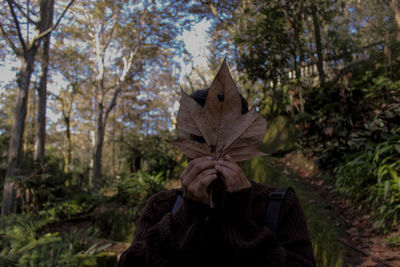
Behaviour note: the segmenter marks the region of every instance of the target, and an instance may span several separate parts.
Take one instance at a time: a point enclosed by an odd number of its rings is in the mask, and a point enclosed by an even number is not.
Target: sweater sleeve
[[[250,203],[251,203],[252,188],[248,188],[240,191],[229,193],[225,193],[224,199],[223,220],[224,225],[223,230],[224,237],[232,247],[232,249],[243,255],[243,258],[254,259],[254,266],[315,266],[315,262],[309,234],[303,213],[299,202],[294,192],[289,191],[282,205],[281,214],[279,220],[280,229],[277,234],[279,240],[271,230],[266,226],[260,227],[252,220]]]
[[[186,250],[192,245],[193,241],[198,234],[199,225],[203,222],[209,208],[205,205],[183,197],[183,204],[173,215],[171,212],[171,207],[164,204],[175,200],[177,194],[169,192],[162,192],[150,198],[140,218],[136,234],[131,246],[121,256],[117,264],[118,267],[131,266],[173,266],[174,258],[179,257],[179,254]]]

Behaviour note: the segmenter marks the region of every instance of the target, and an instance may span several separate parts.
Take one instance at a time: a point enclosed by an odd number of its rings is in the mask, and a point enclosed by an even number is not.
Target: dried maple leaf
[[[266,155],[258,147],[264,137],[266,130],[266,121],[263,116],[256,112],[255,106],[245,114],[241,114],[241,97],[234,83],[225,60],[224,60],[209,90],[204,107],[200,105],[191,97],[182,90],[181,91],[180,107],[177,119],[178,139],[170,143],[178,149],[189,158],[195,158],[203,156],[210,156],[214,159],[218,159],[228,154],[237,162],[243,161],[257,156]]]

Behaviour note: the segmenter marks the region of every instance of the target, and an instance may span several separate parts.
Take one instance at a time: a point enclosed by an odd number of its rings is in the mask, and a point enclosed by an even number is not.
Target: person
[[[117,264],[118,267],[143,266],[172,266],[315,266],[315,260],[309,234],[302,209],[294,191],[289,190],[281,204],[278,223],[279,227],[275,233],[265,225],[264,221],[270,193],[274,191],[274,187],[259,183],[247,178],[239,164],[228,155],[221,160],[216,161],[208,157],[190,159],[188,164],[180,176],[182,189],[173,189],[157,193],[150,198],[141,215],[135,237],[131,245],[121,256]],[[218,202],[213,208],[210,202],[210,188],[218,179],[222,176],[222,185],[219,190],[215,190]],[[208,90],[200,90],[191,95],[200,105],[204,106]],[[242,96],[242,114],[248,111],[247,103]],[[176,200],[179,195],[183,198],[182,204],[175,211]]]

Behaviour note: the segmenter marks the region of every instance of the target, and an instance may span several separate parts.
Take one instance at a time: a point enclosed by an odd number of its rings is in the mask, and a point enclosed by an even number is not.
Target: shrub
[[[69,266],[78,263],[77,255],[86,254],[92,255],[106,248],[109,244],[98,246],[94,239],[99,235],[93,228],[74,230],[62,236],[58,233],[47,233],[43,235],[39,235],[40,229],[49,222],[46,217],[36,217],[29,215],[12,215],[0,218],[0,266]]]
[[[320,167],[329,170],[345,161],[344,154],[361,151],[354,145],[358,142],[360,146],[369,141],[377,143],[384,142],[391,131],[397,128],[400,123],[400,101],[398,97],[400,92],[400,82],[379,74],[379,69],[375,71],[367,70],[354,74],[352,80],[346,85],[336,82],[327,83],[324,88],[316,87],[306,91],[305,96],[306,101],[305,112],[295,117],[299,131],[298,147],[307,154],[317,158]]]
[[[117,194],[109,202],[97,207],[94,213],[94,218],[95,224],[100,230],[102,234],[102,237],[118,241],[131,242],[135,231],[136,223],[145,204],[151,195],[163,189],[166,182],[166,180],[162,173],[160,173],[153,175],[146,172],[137,172],[130,176],[124,177],[116,181]]]
[[[116,186],[118,191],[117,198],[124,203],[137,205],[142,202],[147,200],[148,197],[157,192],[163,189],[166,182],[166,180],[163,175],[163,173],[160,173],[153,175],[146,172],[142,172],[138,171],[130,177],[121,178],[121,179],[117,181]]]
[[[67,198],[60,201],[51,203],[47,202],[43,207],[39,214],[45,214],[54,221],[65,220],[76,217],[81,216],[89,215],[92,210],[98,205],[104,201],[101,196],[95,195],[85,192],[78,192],[70,198]]]
[[[400,127],[396,130],[392,131],[385,141],[379,143],[367,142],[357,144],[360,151],[346,157],[346,162],[334,169],[337,177],[336,183],[337,191],[350,198],[356,203],[360,203],[360,207],[369,206],[371,207],[372,214],[379,223],[379,226],[386,230],[396,225],[400,216],[400,180],[399,176],[400,170]]]
[[[160,135],[143,136],[142,134],[132,134],[127,137],[123,144],[120,157],[124,159],[124,163],[122,167],[121,176],[129,176],[138,171],[144,171],[152,174],[163,173],[165,177],[170,178],[174,168],[177,164],[176,160],[177,156],[177,150],[171,147],[167,140],[172,138],[169,133],[163,133]]]

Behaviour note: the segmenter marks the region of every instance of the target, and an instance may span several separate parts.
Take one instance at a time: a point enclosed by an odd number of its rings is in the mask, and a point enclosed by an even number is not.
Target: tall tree
[[[55,109],[61,113],[63,122],[65,129],[63,154],[64,156],[64,172],[68,172],[72,161],[72,129],[74,122],[74,108],[78,95],[82,93],[83,88],[88,78],[92,74],[90,73],[89,60],[81,52],[81,48],[77,46],[70,46],[66,48],[64,46],[65,41],[62,33],[57,36],[57,41],[54,46],[53,55],[54,68],[61,74],[65,83],[65,87],[60,87],[58,93],[53,95],[57,102],[55,105]]]
[[[323,86],[325,83],[325,74],[323,64],[323,52],[321,36],[320,27],[320,23],[318,15],[318,11],[317,6],[313,3],[311,3],[311,12],[313,21],[314,31],[315,41],[317,53],[317,66],[319,74],[320,84]]]
[[[145,66],[151,64],[158,64],[157,62],[162,60],[162,56],[167,50],[175,45],[174,39],[178,32],[177,21],[181,19],[184,13],[184,7],[174,1],[158,3],[151,1],[131,1],[121,0],[117,1],[104,0],[96,2],[88,1],[83,1],[76,11],[80,14],[76,25],[81,25],[84,29],[77,27],[71,30],[81,42],[88,44],[88,56],[92,59],[91,66],[96,74],[93,84],[93,95],[95,106],[95,139],[93,151],[93,166],[90,177],[91,182],[94,191],[99,191],[102,181],[102,168],[103,148],[108,118],[111,112],[117,104],[119,96],[123,91],[135,88],[135,84],[145,70]]]
[[[400,9],[398,0],[391,0],[390,2],[390,6],[392,9],[394,13],[397,26],[397,40],[400,41]]]
[[[38,15],[35,21],[34,14],[37,14],[28,1],[26,8],[22,3],[11,0],[7,0],[7,9],[9,13],[7,17],[2,17],[0,24],[1,35],[5,40],[20,61],[20,68],[17,75],[18,92],[15,109],[14,122],[11,132],[11,139],[9,144],[8,163],[3,193],[3,198],[2,215],[7,215],[16,211],[16,197],[14,183],[7,180],[9,178],[15,175],[15,171],[19,167],[20,155],[24,130],[27,107],[27,102],[31,77],[34,67],[35,60],[41,41],[55,29],[68,9],[75,0],[70,1],[58,19],[54,26],[49,27],[50,10],[48,9],[50,0],[39,0]],[[35,27],[35,33],[33,37],[29,38],[30,31],[29,26]],[[26,19],[25,25],[21,22]],[[26,33],[26,37],[24,37],[24,29]],[[6,8],[3,2],[2,7]]]
[[[234,34],[235,42],[238,48],[238,68],[246,73],[251,81],[256,82],[260,81],[264,84],[265,94],[269,94],[273,98],[274,106],[270,111],[272,112],[271,116],[284,110],[283,103],[284,103],[283,94],[280,85],[287,80],[287,72],[290,70],[296,70],[297,79],[300,81],[300,73],[299,33],[300,27],[293,27],[293,23],[296,19],[297,4],[293,7],[286,9],[286,1],[275,0],[264,4],[256,1],[248,1],[242,13],[237,14],[238,19],[239,29]],[[303,24],[299,20],[298,24]]]
[[[34,160],[40,160],[44,157],[45,149],[46,125],[46,118],[47,96],[48,69],[50,57],[49,59],[49,55],[51,35],[50,31],[43,39],[42,51],[41,60],[41,70],[40,81],[38,89],[39,102],[38,103],[37,129],[35,140]],[[48,14],[46,17],[46,21],[42,22],[45,24],[43,28],[49,29],[53,25],[54,5],[54,0],[45,1],[46,7],[43,8],[47,10]]]

